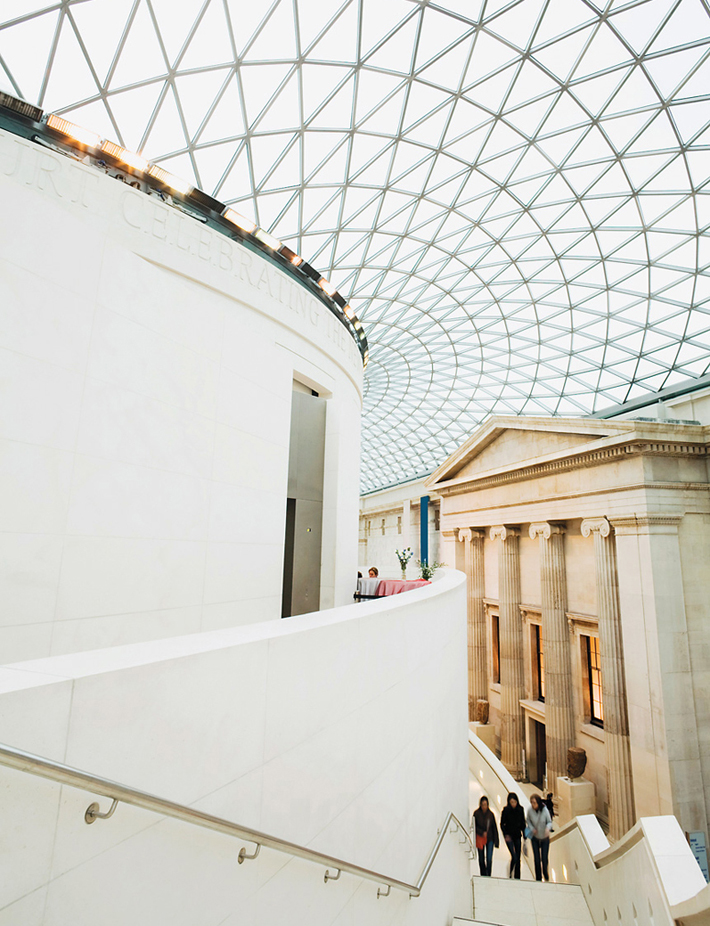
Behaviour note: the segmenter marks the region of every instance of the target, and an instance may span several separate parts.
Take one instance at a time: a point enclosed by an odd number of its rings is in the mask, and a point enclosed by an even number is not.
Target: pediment
[[[456,451],[439,468],[427,481],[427,486],[433,488],[442,483],[466,481],[488,473],[511,469],[519,465],[530,465],[539,459],[544,459],[585,447],[594,442],[602,441],[619,431],[629,429],[629,423],[582,419],[535,419],[507,418],[499,416],[485,423]]]
[[[511,429],[503,431],[494,441],[465,464],[456,474],[455,478],[476,476],[481,473],[529,461],[538,457],[576,447],[598,439],[598,436],[558,433],[546,431],[524,431]]]

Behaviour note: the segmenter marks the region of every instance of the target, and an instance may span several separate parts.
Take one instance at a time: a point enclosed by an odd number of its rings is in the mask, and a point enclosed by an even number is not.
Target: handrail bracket
[[[238,864],[242,864],[246,860],[251,860],[256,859],[259,854],[261,846],[259,843],[255,843],[256,847],[254,852],[252,854],[248,854],[245,847],[241,847],[238,857]]]
[[[98,802],[92,802],[85,811],[84,817],[86,824],[91,824],[98,819],[107,819],[111,817],[115,811],[119,803],[118,799],[113,799],[112,803],[108,811],[104,813],[100,812],[100,806]]]

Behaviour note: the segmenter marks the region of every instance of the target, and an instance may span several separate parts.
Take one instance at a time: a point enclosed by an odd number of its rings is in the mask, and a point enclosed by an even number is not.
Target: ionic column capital
[[[490,539],[494,540],[499,538],[504,541],[509,537],[516,537],[520,535],[520,531],[518,529],[505,525],[498,525],[490,527]]]
[[[566,530],[564,526],[544,521],[546,522],[532,522],[529,528],[529,537],[534,540],[538,536],[548,541],[553,534],[564,534]]]
[[[609,522],[604,516],[600,518],[595,518],[583,519],[581,526],[581,533],[586,539],[594,532],[598,532],[601,537],[608,537],[611,532],[611,526]]]
[[[458,531],[458,540],[464,542],[471,542],[472,540],[484,537],[484,532],[473,528],[460,528]]]

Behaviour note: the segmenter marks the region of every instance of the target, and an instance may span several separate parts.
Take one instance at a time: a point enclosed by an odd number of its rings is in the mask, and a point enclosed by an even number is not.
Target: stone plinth
[[[482,724],[478,722],[470,722],[469,729],[476,734],[491,751],[496,752],[496,732],[494,724]]]
[[[560,776],[556,780],[556,791],[558,802],[558,821],[560,825],[564,825],[578,815],[587,814],[594,814],[596,810],[595,786],[592,782],[584,778],[572,779]]]

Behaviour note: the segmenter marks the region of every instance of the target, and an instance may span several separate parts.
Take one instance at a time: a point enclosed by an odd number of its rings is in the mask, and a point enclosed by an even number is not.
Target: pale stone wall
[[[0,131],[0,367],[0,659],[3,663],[206,630],[280,617],[292,381],[295,375],[328,398],[324,490],[322,606],[348,601],[355,572],[362,364],[355,344],[328,309],[276,266],[173,207],[81,163]]]

